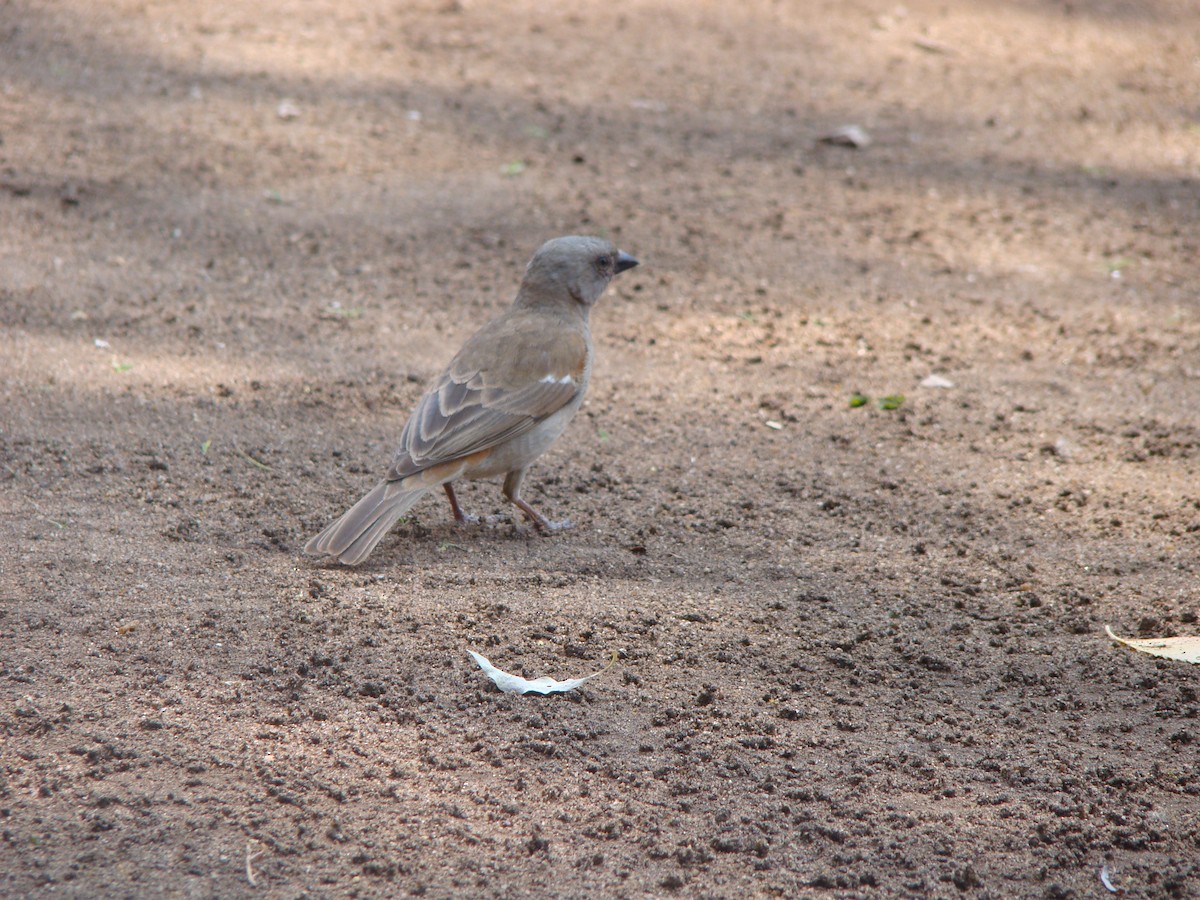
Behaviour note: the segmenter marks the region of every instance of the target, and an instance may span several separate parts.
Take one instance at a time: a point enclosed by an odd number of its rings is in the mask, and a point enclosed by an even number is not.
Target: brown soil
[[[1189,1],[744,3],[290,0],[277,3],[8,0],[0,15],[0,894],[94,897],[213,896],[1108,896],[1099,873],[1134,896],[1198,896],[1200,861],[1197,670],[1113,647],[1102,630],[1165,635],[1199,630],[1200,468],[1200,33]],[[545,238],[571,232],[605,233],[644,262],[617,282],[593,315],[599,359],[585,410],[527,480],[529,500],[576,528],[548,538],[501,525],[456,529],[442,500],[429,499],[356,571],[308,562],[298,548],[373,483],[420,388],[479,321],[507,304],[527,257]],[[573,678],[622,659],[574,694],[535,699],[498,693],[466,655],[474,648],[508,670]],[[495,484],[460,492],[474,512],[509,515]],[[817,142],[845,124],[862,125],[874,141],[860,150]],[[920,387],[934,373],[954,387]]]

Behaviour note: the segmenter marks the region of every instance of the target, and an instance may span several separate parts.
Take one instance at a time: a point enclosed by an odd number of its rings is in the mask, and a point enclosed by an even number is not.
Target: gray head
[[[614,275],[638,265],[638,260],[601,238],[586,236],[566,236],[549,240],[536,252],[527,267],[521,290],[522,294],[551,297],[560,296],[564,290],[580,304],[589,307],[597,301]]]

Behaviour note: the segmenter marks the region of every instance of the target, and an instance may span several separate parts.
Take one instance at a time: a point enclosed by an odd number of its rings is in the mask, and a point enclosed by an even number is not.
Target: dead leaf
[[[1200,663],[1200,636],[1180,636],[1161,638],[1135,639],[1118,637],[1107,624],[1104,629],[1111,639],[1140,652],[1153,656],[1176,660],[1195,664]]]
[[[531,680],[502,671],[480,654],[473,651],[468,651],[473,659],[501,691],[525,694],[531,692],[545,694],[570,691],[582,685],[591,679],[601,674],[613,665],[618,657],[615,650],[608,664],[602,669],[585,677],[563,681],[557,681],[548,676],[544,676]]]

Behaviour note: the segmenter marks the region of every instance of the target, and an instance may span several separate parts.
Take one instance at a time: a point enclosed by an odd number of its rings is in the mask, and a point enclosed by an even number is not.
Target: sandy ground
[[[0,11],[0,894],[16,897],[300,896],[1102,897],[1109,883],[1135,897],[1200,897],[1197,670],[1114,647],[1102,625],[1126,634],[1196,633],[1200,599],[1200,28],[1191,2],[505,2],[6,2]],[[644,263],[617,281],[592,318],[599,352],[589,400],[562,440],[529,475],[528,499],[576,528],[547,538],[505,525],[457,529],[440,499],[428,499],[358,570],[311,563],[299,548],[374,482],[420,389],[478,323],[508,303],[529,254],[549,236],[606,234]],[[542,699],[499,694],[466,654],[472,648],[512,672],[568,678],[617,664],[575,693]],[[509,516],[496,485],[460,492],[475,513]],[[873,138],[859,150],[818,140],[850,123]]]

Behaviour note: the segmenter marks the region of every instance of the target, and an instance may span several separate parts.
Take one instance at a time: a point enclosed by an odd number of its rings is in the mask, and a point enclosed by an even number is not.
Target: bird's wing
[[[407,422],[388,477],[395,480],[439,464],[491,448],[523,434],[571,402],[582,389],[588,351],[585,336],[576,329],[552,329],[536,332],[495,325],[472,338],[423,396]]]

